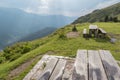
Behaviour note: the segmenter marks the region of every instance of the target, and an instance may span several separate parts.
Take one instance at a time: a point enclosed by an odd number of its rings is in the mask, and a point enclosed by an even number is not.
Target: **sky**
[[[29,13],[39,14],[46,15],[61,15],[68,16],[73,17],[71,16],[77,17],[82,16],[91,12],[96,9],[100,9],[111,5],[116,3],[120,2],[120,0],[0,0],[0,7],[18,8],[19,9],[23,10]]]

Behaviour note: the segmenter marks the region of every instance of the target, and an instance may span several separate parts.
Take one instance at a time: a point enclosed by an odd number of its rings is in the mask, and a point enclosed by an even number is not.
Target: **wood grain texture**
[[[63,80],[69,80],[72,75],[74,64],[74,60],[67,60],[67,61],[64,72],[62,79]]]
[[[72,59],[66,58],[65,57],[53,56],[46,55],[42,57],[42,58],[33,68],[25,77],[23,80],[120,80],[120,68],[117,63],[115,59],[113,57],[109,51],[105,50],[79,50],[78,49],[76,58]]]
[[[66,62],[66,60],[62,59],[60,59],[57,64],[49,80],[62,80],[62,76],[65,68]]]
[[[34,69],[30,69],[32,70],[27,74],[23,80],[32,80],[33,78],[31,77],[35,74],[37,74],[35,73],[39,70],[40,71],[44,70],[40,68],[42,67],[44,62],[46,62],[46,61],[49,56],[45,55],[46,56],[43,56],[41,60],[32,68]]]
[[[45,68],[41,75],[40,74],[39,80],[49,80],[50,77],[57,63],[58,59],[56,58],[51,58]]]
[[[88,80],[88,76],[87,65],[87,50],[78,50],[76,60],[74,66],[74,68],[72,76],[70,80]]]
[[[94,50],[88,50],[88,56],[89,68],[88,66],[89,70],[89,80],[107,80],[107,76],[106,75],[102,64],[101,59],[99,55],[98,51],[94,51],[96,50],[92,51]]]
[[[120,80],[120,68],[115,60],[109,51],[103,50],[98,51],[100,52],[100,54],[102,61],[103,64],[108,78],[110,80]]]
[[[41,63],[41,61],[39,62],[38,63],[36,67],[37,70],[35,74],[33,74],[33,77],[32,75],[31,80],[38,80],[39,79],[39,75],[41,75],[45,67],[48,63],[51,58],[49,55],[48,58],[47,56],[44,60],[43,59]]]

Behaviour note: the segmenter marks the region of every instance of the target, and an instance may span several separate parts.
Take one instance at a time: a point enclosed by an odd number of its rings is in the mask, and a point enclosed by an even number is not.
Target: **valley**
[[[56,29],[71,23],[74,19],[77,19],[74,17],[70,17],[59,15],[43,15],[28,13],[20,9],[12,8],[8,8],[0,7],[0,50],[6,47],[7,46],[8,46],[21,40],[29,40],[27,41],[43,37],[56,30]],[[45,33],[41,32],[46,29],[48,28]],[[33,33],[36,37],[31,36],[33,35]],[[39,33],[37,34],[35,35],[35,33]],[[29,35],[29,39],[27,39],[28,37]],[[40,36],[37,35],[40,34]]]
[[[0,8],[0,38],[0,80],[22,80],[26,75],[33,67],[44,55],[61,56],[67,57],[75,59],[77,50],[97,50],[95,51],[104,50],[108,50],[112,53],[110,55],[114,57],[114,61],[117,66],[117,62],[120,66],[120,2],[118,3],[102,9],[97,9],[86,15],[78,17],[78,19],[75,18],[77,17],[71,17],[60,15],[41,15],[30,13],[25,12],[15,8]],[[93,37],[96,35],[88,33],[90,32],[89,27],[91,25],[96,25],[100,28],[97,33],[99,37]],[[101,29],[105,31],[106,31],[105,34],[104,38],[100,38],[101,34],[99,31]],[[87,37],[83,36],[83,31],[85,31],[85,36],[87,33]],[[95,58],[93,55],[92,58],[93,56],[95,60]],[[108,58],[110,57],[105,56]],[[44,66],[42,67],[45,67],[45,63]]]

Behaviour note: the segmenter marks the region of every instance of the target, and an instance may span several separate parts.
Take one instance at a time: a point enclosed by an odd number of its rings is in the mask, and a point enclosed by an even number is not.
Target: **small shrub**
[[[4,58],[5,56],[6,60],[10,60],[10,56],[14,55],[10,53],[4,53]]]
[[[10,61],[13,61],[19,58],[21,55],[22,54],[18,53],[16,54],[15,54],[11,56],[10,57]]]
[[[0,57],[0,63],[1,63],[5,62],[6,58],[4,57]]]
[[[58,32],[60,40],[61,39],[66,39],[67,38],[65,34],[64,29],[63,29]]]
[[[25,46],[23,49],[22,54],[29,52],[31,49],[29,46]]]
[[[72,29],[73,32],[77,32],[78,31],[75,25],[74,26]]]
[[[66,39],[66,36],[64,34],[60,34],[59,37],[59,38],[64,39]]]

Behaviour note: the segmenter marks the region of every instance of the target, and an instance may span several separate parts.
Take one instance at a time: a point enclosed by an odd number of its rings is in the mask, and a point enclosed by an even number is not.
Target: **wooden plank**
[[[98,29],[103,33],[106,34],[107,32],[101,28]]]
[[[32,75],[31,80],[38,80],[39,79],[39,75],[41,75],[46,65],[47,65],[51,58],[49,55],[47,59],[46,57],[46,60],[38,62],[38,63],[36,67],[36,71],[37,70],[35,74],[33,74],[33,77]]]
[[[73,69],[74,65],[73,67],[74,63],[74,60],[73,59],[71,60],[67,60],[67,61],[64,72],[62,79],[63,80],[69,80],[72,75]]]
[[[70,80],[88,80],[88,76],[87,65],[87,50],[78,50],[75,63],[74,66],[74,68],[72,76]]]
[[[83,34],[87,34],[87,29],[84,29],[83,32]]]
[[[107,76],[106,75],[102,64],[101,59],[99,55],[98,51],[88,50],[88,55],[89,69],[89,80],[107,80]]]
[[[50,78],[51,74],[53,71],[57,63],[58,59],[56,58],[51,58],[46,66],[44,70],[40,76],[38,80],[48,80]]]
[[[39,69],[43,66],[43,64],[47,59],[47,58],[50,56],[47,55],[43,56],[41,60],[32,68],[34,69],[30,69],[32,70],[25,76],[23,80],[31,80],[32,77],[37,71]],[[42,69],[41,68],[41,70],[42,70]]]
[[[89,29],[97,29],[99,27],[96,25],[91,25],[90,24]]]
[[[109,80],[120,80],[120,68],[115,60],[109,51],[105,50],[107,51],[103,50],[101,50],[99,51],[101,56],[102,62],[104,66],[107,76]]]
[[[66,60],[64,59],[60,59],[57,64],[49,80],[62,80],[62,77],[66,63]]]

